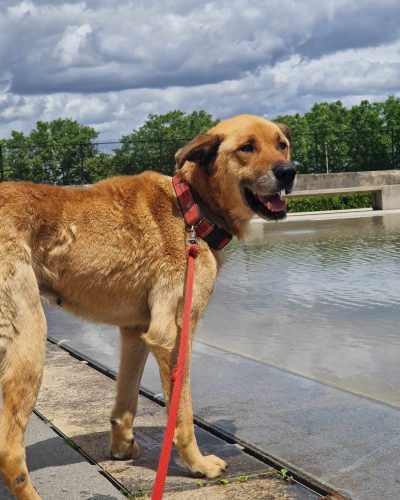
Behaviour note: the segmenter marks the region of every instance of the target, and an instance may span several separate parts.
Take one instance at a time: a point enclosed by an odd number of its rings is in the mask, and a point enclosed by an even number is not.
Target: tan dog
[[[121,354],[116,401],[111,417],[111,455],[116,458],[138,457],[139,448],[134,440],[132,430],[137,404],[139,384],[148,353],[153,352],[159,365],[166,403],[171,395],[170,373],[175,363],[182,315],[182,301],[186,263],[185,244],[188,233],[169,177],[153,172],[146,172],[136,176],[114,178],[100,182],[89,188],[65,188],[27,183],[2,183],[0,188],[0,381],[3,391],[3,409],[0,421],[0,470],[9,489],[19,499],[39,499],[30,481],[25,461],[24,434],[28,419],[33,409],[41,382],[45,349],[46,323],[40,300],[41,291],[50,294],[69,311],[90,320],[119,326],[121,334]],[[255,116],[244,115],[220,122],[206,134],[197,137],[178,152],[176,158],[179,171],[190,186],[204,216],[235,236],[244,237],[248,223],[255,213],[266,218],[278,219],[285,216],[285,204],[278,195],[281,190],[291,191],[296,172],[289,162],[289,145],[287,129]],[[203,456],[199,451],[194,434],[188,370],[185,375],[174,442],[189,470],[212,478],[218,476],[227,464],[216,456]],[[192,334],[198,324],[214,286],[221,260],[219,251],[211,249],[202,239],[196,265],[192,318]]]

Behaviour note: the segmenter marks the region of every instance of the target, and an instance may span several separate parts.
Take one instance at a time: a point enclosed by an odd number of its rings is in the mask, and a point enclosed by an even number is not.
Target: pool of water
[[[360,394],[400,407],[400,216],[395,214],[354,219],[286,222],[278,224],[254,224],[254,231],[249,241],[230,245],[226,251],[227,258],[197,338],[199,341],[233,352]]]

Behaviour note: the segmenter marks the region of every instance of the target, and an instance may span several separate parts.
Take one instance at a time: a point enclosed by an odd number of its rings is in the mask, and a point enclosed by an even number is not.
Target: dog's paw
[[[227,466],[226,462],[214,455],[209,455],[207,456],[203,456],[199,462],[190,467],[191,472],[196,476],[204,476],[209,479],[215,478],[219,476],[226,470]]]
[[[110,457],[115,460],[125,460],[138,458],[140,454],[140,449],[139,445],[135,441],[133,437],[130,439],[124,440],[117,443],[113,443],[110,448]]]

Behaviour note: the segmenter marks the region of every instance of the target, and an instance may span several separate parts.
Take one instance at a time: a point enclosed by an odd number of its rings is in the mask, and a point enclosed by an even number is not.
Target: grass
[[[143,486],[138,486],[135,492],[129,495],[128,500],[136,500],[149,497],[148,496],[148,492],[147,489]]]

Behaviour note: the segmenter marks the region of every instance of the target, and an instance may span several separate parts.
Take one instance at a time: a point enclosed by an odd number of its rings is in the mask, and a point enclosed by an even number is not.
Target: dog
[[[110,455],[117,459],[136,458],[140,449],[133,436],[133,423],[137,406],[139,385],[148,353],[152,352],[157,359],[167,408],[172,388],[171,373],[176,361],[182,317],[184,282],[186,265],[185,248],[190,229],[186,224],[170,177],[154,172],[145,172],[138,175],[111,178],[85,188],[61,187],[21,182],[0,183],[0,381],[3,392],[3,406],[0,422],[0,471],[8,488],[20,500],[40,499],[31,482],[25,461],[24,432],[37,397],[42,377],[45,350],[46,322],[40,299],[40,293],[53,297],[55,302],[74,314],[89,320],[118,326],[122,337],[116,401],[111,414]],[[220,122],[206,133],[196,137],[176,153],[176,165],[180,180],[189,190],[204,220],[219,234],[244,237],[251,219],[256,215],[266,219],[281,220],[286,214],[286,206],[279,193],[283,190],[289,193],[294,185],[296,172],[290,160],[290,137],[287,127],[252,115],[241,115]],[[174,442],[180,455],[191,473],[213,479],[224,471],[226,463],[215,455],[202,456],[195,439],[190,395],[188,366],[185,371]],[[206,238],[199,241],[191,318],[191,338],[201,318],[213,289],[222,260],[219,243]]]

